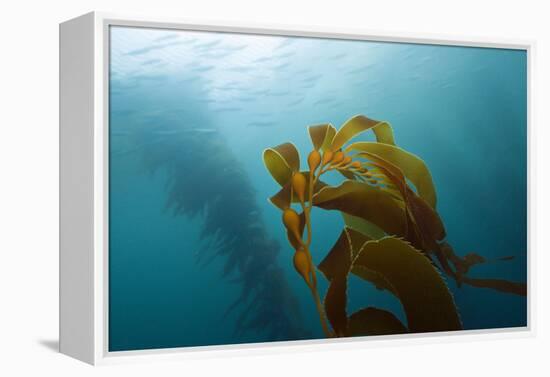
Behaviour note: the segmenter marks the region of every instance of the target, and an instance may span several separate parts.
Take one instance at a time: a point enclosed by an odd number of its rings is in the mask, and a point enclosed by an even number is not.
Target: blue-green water
[[[213,33],[204,33],[116,27],[111,29],[110,105],[109,344],[110,351],[315,338],[323,337],[315,306],[307,288],[292,266],[293,252],[287,242],[278,210],[266,200],[279,189],[262,164],[262,150],[291,140],[304,155],[311,149],[306,126],[329,122],[337,127],[357,113],[392,123],[397,144],[423,158],[431,170],[438,193],[438,209],[447,229],[447,240],[460,255],[475,251],[487,258],[515,255],[514,261],[487,264],[473,268],[472,275],[526,281],[527,214],[526,191],[526,56],[525,51]],[[466,330],[526,325],[526,298],[467,286],[460,287],[448,280]],[[406,323],[401,305],[394,297],[352,277],[348,313],[368,305],[389,309]],[[343,223],[336,212],[314,210],[313,257],[318,263],[340,235]],[[327,282],[321,281],[322,294]]]

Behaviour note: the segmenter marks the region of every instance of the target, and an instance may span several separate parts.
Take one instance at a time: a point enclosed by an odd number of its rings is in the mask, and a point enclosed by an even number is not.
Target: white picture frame
[[[535,295],[533,270],[534,258],[532,226],[533,217],[531,187],[533,145],[532,106],[532,57],[535,47],[532,41],[501,40],[490,38],[468,38],[394,33],[279,25],[261,25],[220,22],[205,23],[166,18],[143,17],[93,12],[60,24],[60,352],[91,364],[104,364],[133,361],[222,356],[247,353],[286,352],[324,348],[338,349],[361,346],[381,346],[397,342],[406,344],[427,342],[468,341],[486,337],[497,338],[534,336],[533,299]],[[108,351],[108,207],[108,96],[109,26],[128,26],[186,30],[216,31],[260,34],[445,45],[519,49],[527,51],[528,73],[528,224],[528,323],[526,327],[491,330],[462,331],[451,336],[447,333],[381,336],[373,338],[348,338],[237,345],[196,347],[152,350],[112,352]]]

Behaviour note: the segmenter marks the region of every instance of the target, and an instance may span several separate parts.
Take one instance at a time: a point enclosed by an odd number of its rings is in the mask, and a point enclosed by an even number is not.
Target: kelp
[[[177,114],[171,119],[156,125],[149,123],[144,124],[136,142],[142,145],[140,156],[143,165],[150,174],[157,173],[166,177],[166,191],[168,195],[166,207],[173,215],[200,219],[202,246],[196,253],[197,264],[205,268],[212,260],[223,260],[222,274],[226,281],[240,286],[240,295],[230,307],[220,309],[220,320],[234,311],[237,317],[235,334],[244,341],[248,340],[247,336],[254,334],[254,340],[259,335],[266,340],[308,339],[309,334],[304,328],[298,302],[285,277],[284,271],[276,260],[281,246],[271,236],[261,217],[259,208],[254,199],[255,193],[250,179],[224,141],[218,133],[184,132],[176,133],[172,130],[185,130],[189,124],[198,124],[207,129],[214,127],[208,117],[196,109]],[[159,143],[150,143],[154,135],[162,135]]]
[[[400,169],[404,177],[411,181],[420,197],[424,199],[432,208],[436,208],[436,195],[433,180],[430,172],[423,160],[413,154],[406,151],[396,146],[382,143],[366,142],[358,142],[350,145],[345,149],[348,151],[357,151],[368,152],[382,159]]]
[[[348,330],[347,335],[352,336],[385,335],[400,334],[407,333],[407,329],[395,315],[388,311],[373,307],[367,307],[354,313],[349,317]]]
[[[316,304],[321,325],[327,337],[397,334],[413,332],[453,331],[463,329],[455,302],[444,275],[456,282],[458,287],[465,284],[523,296],[527,294],[526,284],[498,279],[473,278],[467,275],[471,268],[488,261],[474,252],[459,257],[445,239],[446,231],[443,222],[436,209],[437,201],[435,185],[429,169],[421,158],[397,146],[391,124],[359,115],[351,118],[338,130],[329,124],[316,125],[308,128],[313,148],[308,156],[308,170],[301,170],[299,153],[293,144],[285,143],[265,150],[263,157],[266,168],[281,188],[270,200],[283,214],[282,218],[294,253],[294,266],[308,287]],[[384,309],[369,306],[349,315],[347,308],[349,278],[352,274],[395,296],[401,302],[407,322],[403,324],[394,314]],[[318,266],[314,265],[310,250],[313,231],[311,212],[313,207],[339,212],[344,220],[344,227],[339,237]],[[332,186],[321,181],[322,175],[330,171],[337,171],[346,179],[338,185]],[[328,288],[322,301],[318,290],[317,270],[321,272],[328,282]],[[348,144],[357,135],[366,131],[372,131],[377,142],[355,142]],[[301,211],[299,215],[292,207],[297,205]],[[510,255],[496,260],[511,260]]]
[[[315,194],[313,198],[313,205],[328,210],[338,210],[352,216],[358,217],[366,221],[375,225],[386,233],[401,236],[405,236],[407,231],[407,225],[405,218],[404,210],[388,193],[368,184],[356,181],[349,180],[336,187],[329,186],[325,187]]]

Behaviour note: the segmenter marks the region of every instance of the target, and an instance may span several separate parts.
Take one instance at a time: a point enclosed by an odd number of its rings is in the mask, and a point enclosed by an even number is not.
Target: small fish
[[[219,108],[212,110],[215,112],[232,112],[241,111],[242,109],[238,107],[221,107],[223,108]]]
[[[216,103],[217,101],[213,99],[209,98],[198,98],[196,99],[195,100],[202,103]]]
[[[276,123],[272,121],[255,121],[257,122],[252,122],[248,123],[248,126],[253,127],[270,127],[276,125]]]
[[[287,63],[283,63],[278,65],[273,66],[272,69],[276,70],[280,70],[289,66],[290,64],[289,62],[285,62]]]
[[[156,135],[161,135],[166,136],[179,134],[183,132],[183,130],[159,130],[151,132]]]
[[[343,58],[347,56],[347,54],[346,53],[342,53],[340,54],[334,55],[328,58],[330,60],[338,60]]]
[[[301,85],[300,84],[300,88],[307,89],[312,88],[317,84],[314,82],[310,82],[312,83],[308,83]]]
[[[318,81],[323,75],[319,74],[311,76],[302,79],[301,81],[305,83],[309,83]]]
[[[186,78],[181,80],[180,82],[185,83],[193,82],[199,80],[199,77],[198,76],[194,76],[192,77]]]
[[[249,92],[254,95],[265,95],[269,93],[270,92],[269,89],[262,89],[258,90]]]
[[[137,76],[134,78],[138,81],[160,81],[168,78],[168,76],[160,74],[149,74],[147,75],[143,75]]]
[[[370,65],[367,65],[355,68],[347,71],[348,74],[352,74],[364,72],[365,71],[372,67],[372,64],[368,64]]]
[[[204,67],[199,67],[192,69],[192,71],[197,72],[206,72],[211,70],[214,69],[214,66],[202,66]]]
[[[266,62],[270,61],[274,59],[273,57],[261,57],[259,58],[254,60],[253,62],[255,63],[259,63]]]
[[[239,101],[244,102],[251,102],[256,100],[256,98],[254,97],[241,97],[236,99]]]
[[[295,42],[297,38],[295,37],[287,37],[283,39],[283,40],[279,45],[274,48],[274,50],[277,50],[288,46]]]
[[[299,104],[303,102],[305,97],[303,97],[301,98],[287,104],[289,105],[286,106],[294,106]]]
[[[215,87],[211,88],[214,90],[223,91],[232,91],[237,90],[240,88],[233,86],[217,86],[219,87]]]
[[[154,39],[155,42],[160,42],[173,39],[176,39],[180,36],[177,34],[171,34],[163,36]]]
[[[309,70],[311,69],[302,69],[295,71],[294,75],[300,75],[305,74],[311,71]]]
[[[142,66],[157,64],[161,62],[161,60],[159,59],[151,59],[147,60],[141,63]]]
[[[239,73],[245,72],[249,72],[253,70],[255,68],[251,67],[242,66],[238,67],[233,67],[228,69],[229,71],[236,72],[241,72]]]
[[[196,129],[192,129],[192,131],[200,133],[214,133],[218,131],[216,129],[204,128],[194,128]]]
[[[197,49],[203,49],[210,48],[216,46],[221,43],[221,40],[214,40],[214,41],[202,43],[203,44],[196,44],[194,48]]]
[[[295,55],[295,52],[289,52],[285,53],[274,56],[275,59],[281,59],[291,57]]]
[[[270,91],[269,94],[271,96],[284,96],[290,94],[290,92],[288,91]]]
[[[248,46],[246,45],[238,45],[236,46],[227,46],[223,48],[224,50],[229,51],[235,52],[236,51],[240,51],[246,48]]]
[[[220,52],[207,52],[200,55],[201,58],[212,59],[220,59],[228,56],[232,54],[232,52],[230,51],[224,51]]]
[[[135,56],[145,54],[152,51],[163,49],[167,47],[169,47],[183,44],[185,42],[179,41],[172,41],[174,42],[169,42],[161,44],[151,46],[139,49],[128,51],[125,55]]]
[[[320,99],[314,102],[313,101],[313,105],[319,105],[331,103],[335,101],[335,99],[333,98],[322,98],[324,99]]]

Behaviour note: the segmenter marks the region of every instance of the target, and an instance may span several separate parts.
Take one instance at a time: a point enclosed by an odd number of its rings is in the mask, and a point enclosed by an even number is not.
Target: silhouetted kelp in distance
[[[481,255],[471,253],[462,257],[456,254],[445,238],[446,234],[442,221],[436,210],[436,192],[430,171],[423,160],[395,145],[393,130],[389,124],[358,115],[351,118],[337,131],[330,123],[308,127],[313,147],[307,158],[309,171],[300,171],[300,154],[293,144],[287,143],[264,150],[263,158],[266,168],[282,189],[269,199],[282,213],[282,219],[290,245],[294,250],[293,265],[310,290],[316,305],[322,327],[326,337],[373,335],[459,330],[463,328],[454,300],[440,272],[453,279],[459,287],[463,284],[524,296],[528,293],[526,284],[497,279],[482,279],[468,277],[470,268],[487,261]],[[366,307],[348,316],[347,307],[347,288],[350,273],[394,295],[402,304],[407,322],[403,323],[391,312],[377,307]],[[313,207],[339,211],[343,217],[344,227],[337,241],[318,266],[314,265],[310,248],[313,235],[311,211]],[[345,179],[339,186],[331,186],[319,179],[328,171],[338,171]],[[316,269],[320,270],[329,284],[324,300],[319,296]],[[347,143],[357,135],[371,129],[377,141]],[[503,257],[499,260],[510,260],[514,257]],[[299,214],[292,206],[300,208]]]
[[[268,340],[308,339],[309,335],[304,329],[298,302],[287,282],[283,270],[276,262],[280,247],[279,243],[270,237],[261,218],[257,204],[253,201],[254,190],[249,178],[218,133],[184,132],[168,132],[175,129],[193,130],[192,125],[198,124],[203,129],[214,129],[212,122],[195,107],[191,110],[169,116],[157,126],[143,125],[138,144],[143,145],[142,156],[143,164],[150,173],[161,171],[166,172],[168,198],[165,206],[177,216],[200,217],[202,225],[201,230],[202,247],[197,252],[197,263],[203,268],[216,258],[225,258],[222,275],[227,283],[241,284],[240,296],[231,306],[220,311],[220,319],[233,311],[237,311],[236,337],[253,331]],[[163,138],[161,143],[153,142],[159,135]]]

